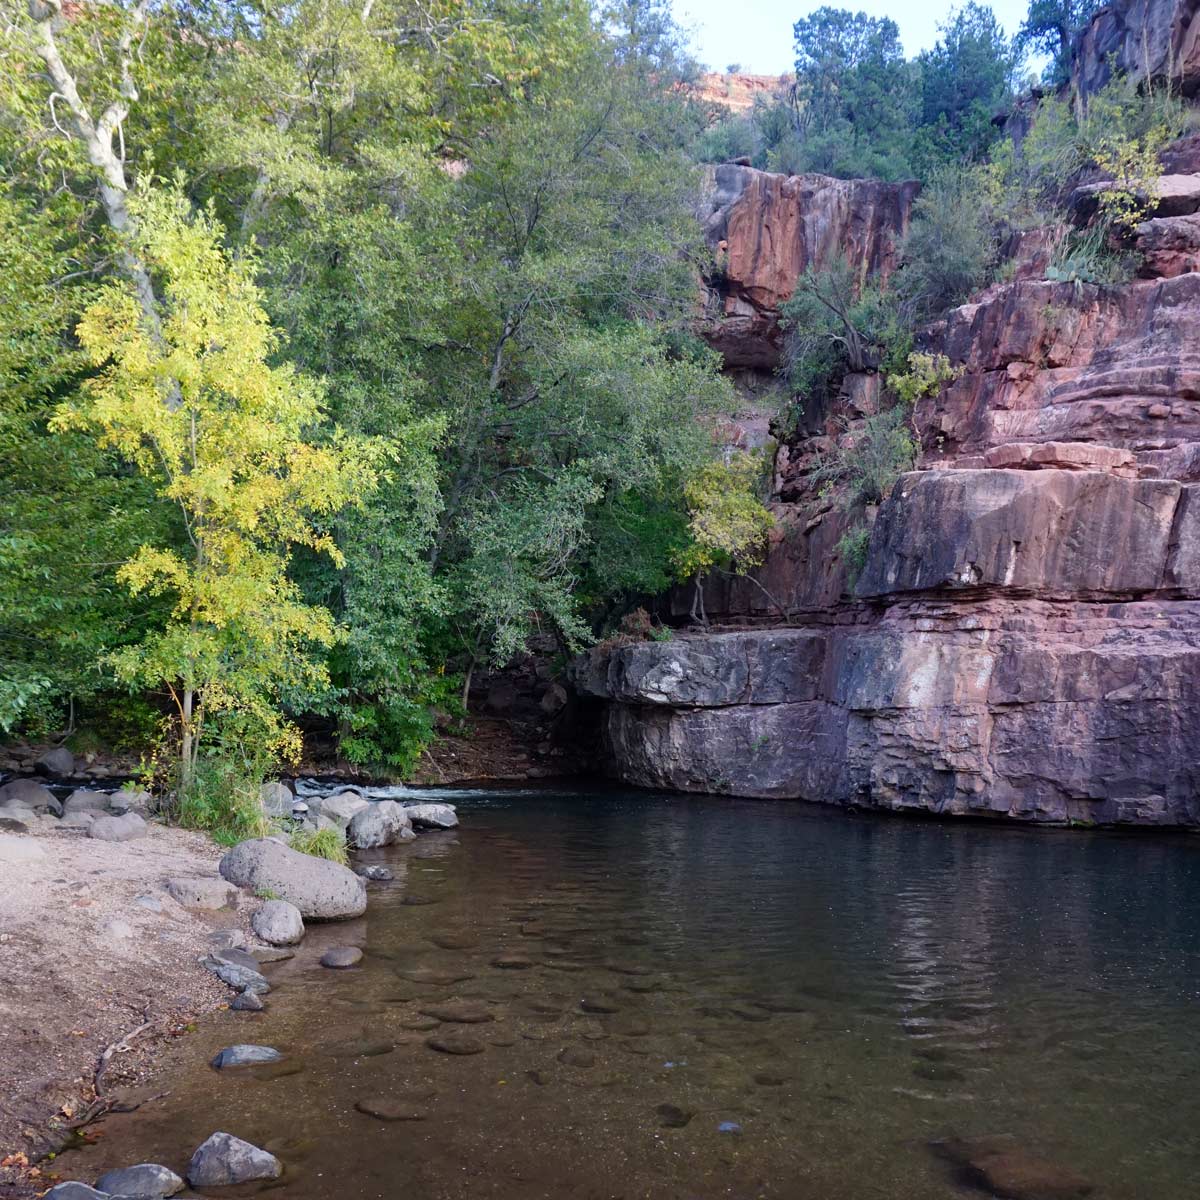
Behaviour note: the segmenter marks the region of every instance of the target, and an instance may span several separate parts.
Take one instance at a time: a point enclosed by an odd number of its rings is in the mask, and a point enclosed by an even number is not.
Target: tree
[[[802,109],[803,130],[816,168],[821,169],[821,158],[838,173],[856,173],[897,177],[905,174],[916,98],[915,77],[903,54],[898,27],[894,21],[824,6],[794,24],[797,90]]]
[[[224,230],[210,215],[192,215],[186,198],[170,191],[144,193],[133,206],[132,252],[163,281],[162,322],[156,336],[145,329],[134,286],[106,284],[77,329],[80,343],[97,372],[86,384],[78,403],[64,406],[55,419],[57,429],[92,429],[102,446],[118,450],[175,506],[186,533],[185,546],[143,544],[117,574],[133,595],[168,596],[173,607],[166,625],[112,656],[118,676],[131,685],[165,686],[176,708],[180,732],[180,789],[188,792],[207,719],[222,718],[242,721],[269,751],[295,756],[296,732],[279,714],[284,696],[319,692],[327,678],[323,659],[312,651],[333,645],[339,634],[327,610],[305,604],[286,571],[292,546],[338,555],[332,538],[318,525],[367,495],[376,482],[378,454],[362,443],[336,436],[319,445],[305,437],[322,419],[321,387],[288,367],[269,364],[280,345],[263,312],[251,255],[232,263],[220,247]],[[178,387],[178,404],[164,405],[164,391]]]
[[[1073,58],[1075,41],[1094,13],[1102,6],[1103,0],[1031,0],[1027,15],[1016,36],[1016,47],[1023,52],[1033,51],[1050,59],[1045,71],[1046,81],[1054,86],[1069,79]]]
[[[1006,36],[991,8],[971,0],[940,25],[941,36],[933,48],[920,54],[921,120],[927,142],[932,142],[941,158],[978,161],[1000,134],[991,119],[1010,97],[1018,55],[1011,40]]]

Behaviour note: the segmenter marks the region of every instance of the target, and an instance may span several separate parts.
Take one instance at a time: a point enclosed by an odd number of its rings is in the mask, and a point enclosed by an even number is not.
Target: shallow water
[[[786,1200],[918,1200],[986,1195],[930,1147],[943,1138],[1007,1134],[1025,1151],[1087,1177],[1101,1200],[1173,1200],[1198,1194],[1200,1095],[1200,838],[1138,837],[864,818],[784,803],[546,791],[461,794],[462,829],[366,856],[394,867],[397,882],[373,888],[365,919],[312,929],[293,960],[265,969],[274,986],[265,1014],[219,1013],[171,1046],[157,1088],[171,1093],[131,1115],[109,1117],[99,1143],[59,1159],[64,1177],[90,1178],[105,1168],[150,1159],[182,1171],[194,1146],[220,1128],[273,1150],[287,1167],[281,1193],[297,1200],[345,1198],[782,1198]],[[206,1062],[232,1042],[265,1042],[287,1053],[283,1069],[214,1072]],[[490,1021],[447,1025],[421,1013],[453,997],[470,1001]],[[358,944],[367,952],[361,968],[337,973],[317,965],[325,947]],[[420,1120],[381,1121],[354,1106],[381,1097]],[[478,1054],[449,1055],[426,1044],[453,1032],[484,1047]],[[258,1185],[212,1194],[255,1195]]]

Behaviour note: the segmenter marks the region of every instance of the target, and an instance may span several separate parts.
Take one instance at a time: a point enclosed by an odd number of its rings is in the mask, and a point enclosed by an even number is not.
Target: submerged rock
[[[96,1188],[109,1195],[134,1200],[158,1200],[162,1197],[172,1196],[183,1188],[185,1182],[167,1167],[157,1164],[144,1163],[107,1172],[96,1181]]]
[[[440,1022],[466,1024],[481,1024],[495,1020],[494,1015],[483,1002],[467,1000],[449,1000],[439,1004],[430,1005],[419,1010],[424,1014]]]
[[[320,957],[320,964],[324,967],[332,969],[344,969],[356,966],[362,961],[363,953],[358,947],[348,946],[331,947]]]
[[[356,1111],[383,1121],[416,1121],[425,1120],[427,1115],[425,1108],[420,1103],[385,1097],[373,1097],[358,1100],[355,1104]]]
[[[485,1049],[485,1044],[463,1032],[453,1030],[430,1037],[426,1043],[428,1047],[442,1053],[459,1056],[464,1056],[482,1053]]]
[[[252,916],[251,925],[256,935],[264,941],[273,945],[291,945],[299,942],[304,934],[303,918],[299,909],[288,901],[280,900],[267,900]]]
[[[81,1182],[69,1181],[58,1184],[44,1194],[43,1200],[109,1200],[109,1195]]]
[[[365,911],[367,901],[365,883],[349,869],[331,861],[300,853],[271,837],[240,842],[222,858],[219,869],[224,878],[239,886],[271,892],[275,897],[293,903],[304,919],[335,920],[358,916]]]
[[[216,975],[229,986],[238,992],[249,992],[262,995],[270,991],[270,984],[257,968],[257,961],[250,955],[241,950],[232,949],[218,951],[201,959],[201,964]]]
[[[1095,1190],[1091,1183],[1071,1170],[1041,1157],[1020,1144],[1016,1138],[1005,1135],[965,1138],[951,1138],[931,1145],[936,1153],[963,1168],[989,1191],[1005,1200],[1082,1200]]]
[[[250,991],[246,991],[238,994],[230,1004],[231,1011],[248,1011],[255,1012],[264,1010],[266,1006],[260,995]]]
[[[187,1178],[191,1185],[198,1188],[228,1186],[260,1179],[278,1179],[282,1173],[282,1165],[276,1157],[244,1140],[224,1132],[216,1132],[197,1148],[189,1164]]]
[[[380,882],[389,882],[395,879],[394,873],[390,868],[375,864],[359,865],[354,867],[355,874],[369,881]]]
[[[279,1061],[284,1056],[273,1047],[251,1044],[237,1044],[223,1049],[211,1060],[210,1065],[215,1069],[220,1070],[230,1067],[235,1067]]]

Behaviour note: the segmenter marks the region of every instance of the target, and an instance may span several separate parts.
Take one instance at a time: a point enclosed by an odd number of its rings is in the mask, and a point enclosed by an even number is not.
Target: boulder
[[[59,778],[67,777],[73,774],[76,768],[73,754],[64,747],[57,747],[42,754],[34,763],[34,768],[37,773],[44,776]]]
[[[91,810],[85,810],[78,812],[64,815],[59,824],[59,828],[68,829],[75,829],[86,831],[101,813]]]
[[[222,858],[219,868],[221,876],[240,887],[269,891],[277,898],[292,903],[306,920],[336,920],[359,916],[365,911],[367,902],[365,884],[354,872],[338,864],[293,850],[277,840],[268,838],[251,840],[238,844]]]
[[[347,839],[350,845],[359,849],[369,849],[385,846],[400,841],[410,840],[414,837],[410,815],[402,806],[394,801],[386,800],[370,803],[351,818],[347,830]]]
[[[343,790],[323,799],[320,808],[320,817],[345,831],[356,814],[366,809],[370,802],[354,790]]]
[[[147,825],[143,818],[131,812],[120,816],[100,815],[88,825],[88,836],[94,839],[111,842],[124,842],[147,836]]]
[[[369,881],[378,882],[389,882],[395,879],[394,872],[388,867],[376,864],[360,864],[353,868],[356,874]]]
[[[112,813],[120,815],[129,812],[135,813],[145,818],[149,816],[153,809],[153,798],[150,793],[143,790],[137,790],[119,789],[109,797],[109,808]]]
[[[109,1194],[98,1190],[88,1185],[74,1181],[68,1181],[56,1185],[43,1194],[43,1200],[110,1200]]]
[[[285,784],[279,781],[270,781],[263,784],[261,790],[261,798],[264,811],[269,818],[285,818],[291,816],[295,799],[291,789]]]
[[[282,1165],[276,1157],[244,1140],[224,1132],[216,1132],[197,1148],[190,1161],[187,1171],[188,1183],[197,1188],[229,1186],[261,1179],[278,1179],[282,1173]]]
[[[215,910],[236,908],[239,897],[238,889],[223,879],[210,877],[177,877],[169,880],[166,885],[167,893],[184,908],[202,910]]]
[[[231,1002],[229,1008],[234,1011],[245,1011],[257,1012],[265,1010],[265,1003],[257,993],[246,991],[236,996]]]
[[[363,953],[358,947],[348,946],[336,946],[329,949],[320,957],[320,964],[324,967],[331,969],[345,969],[357,966],[362,961]]]
[[[83,811],[100,812],[109,812],[110,796],[106,793],[85,789],[75,789],[63,803],[63,815],[69,815]]]
[[[301,911],[294,905],[284,900],[268,900],[252,915],[251,922],[254,933],[263,941],[273,945],[291,945],[299,942],[305,933]]]
[[[123,1200],[158,1200],[163,1197],[169,1197],[182,1190],[184,1183],[180,1177],[163,1165],[144,1163],[107,1172],[95,1182],[98,1190]]]
[[[16,779],[0,787],[0,808],[13,804],[19,804],[38,814],[47,814],[59,817],[63,816],[63,805],[45,786],[32,779]]]
[[[215,1070],[279,1061],[284,1056],[273,1047],[251,1044],[237,1044],[223,1049],[209,1062]]]
[[[411,803],[404,806],[413,827],[422,828],[447,829],[456,827],[459,823],[454,805],[441,803]]]
[[[43,822],[36,814],[22,804],[10,804],[0,808],[0,830],[14,834],[29,834],[37,832]]]

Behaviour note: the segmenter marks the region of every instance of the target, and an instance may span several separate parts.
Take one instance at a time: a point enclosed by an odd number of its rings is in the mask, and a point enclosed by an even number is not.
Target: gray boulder
[[[367,902],[365,883],[350,870],[336,863],[295,851],[276,839],[251,839],[234,847],[222,858],[219,868],[221,876],[239,886],[258,891],[270,891],[273,895],[294,905],[304,919],[335,920],[359,916],[365,911]]]
[[[272,1047],[252,1044],[237,1044],[223,1049],[211,1060],[210,1065],[215,1069],[220,1070],[230,1067],[237,1067],[278,1061],[283,1057],[281,1053]]]
[[[201,965],[215,974],[230,987],[239,992],[248,992],[258,995],[264,994],[270,991],[270,984],[258,969],[258,961],[245,952],[237,949],[219,950],[200,959]]]
[[[147,836],[147,825],[143,818],[131,812],[120,816],[102,815],[92,821],[87,830],[89,837],[108,842],[124,842]]]
[[[411,823],[418,828],[428,828],[447,829],[456,827],[459,823],[454,806],[441,803],[417,803],[404,806]]]
[[[109,1195],[81,1182],[69,1181],[56,1185],[43,1195],[43,1200],[109,1200]]]
[[[84,811],[101,812],[108,812],[110,800],[109,794],[88,789],[76,789],[67,798],[63,805],[64,816]]]
[[[225,1132],[216,1132],[197,1148],[189,1164],[187,1175],[189,1183],[198,1188],[228,1186],[260,1179],[278,1179],[282,1173],[282,1165],[273,1155]]]
[[[277,818],[291,817],[295,799],[291,790],[286,784],[278,781],[271,781],[263,784],[261,790],[261,798],[263,809],[268,817]]]
[[[253,1012],[264,1011],[265,1003],[257,993],[245,991],[240,993],[232,1000],[229,1007],[234,1011],[248,1011]]]
[[[0,807],[0,829],[8,833],[25,834],[32,833],[38,830],[41,824],[41,819],[30,809],[22,804],[13,803]]]
[[[268,900],[252,915],[251,924],[254,932],[261,940],[273,945],[291,945],[299,942],[304,934],[304,926],[301,912],[295,905],[283,900]]]
[[[371,803],[352,817],[347,830],[347,839],[350,845],[359,849],[371,849],[414,838],[410,816],[400,804],[388,800]]]
[[[90,809],[78,812],[67,814],[60,820],[59,828],[87,830],[98,816],[103,815]]]
[[[201,910],[217,910],[236,907],[239,896],[238,889],[223,879],[208,877],[177,877],[169,880],[165,887],[170,896],[185,908]]]
[[[183,1188],[184,1182],[180,1177],[164,1166],[158,1164],[144,1163],[107,1172],[96,1181],[97,1189],[110,1195],[133,1200],[158,1200],[162,1197],[172,1196]]]
[[[50,777],[64,777],[73,774],[75,770],[75,760],[73,754],[64,747],[57,747],[46,752],[35,761],[34,768],[38,774]]]
[[[45,786],[32,779],[16,779],[0,787],[0,808],[13,804],[22,805],[36,813],[57,816],[63,815],[63,806]]]
[[[153,806],[153,797],[146,791],[134,791],[121,789],[109,796],[109,810],[118,815],[128,812],[133,812],[144,817],[150,816]]]
[[[368,807],[370,802],[355,791],[346,790],[322,799],[319,816],[327,821],[331,822],[343,831],[347,829],[354,816]]]

